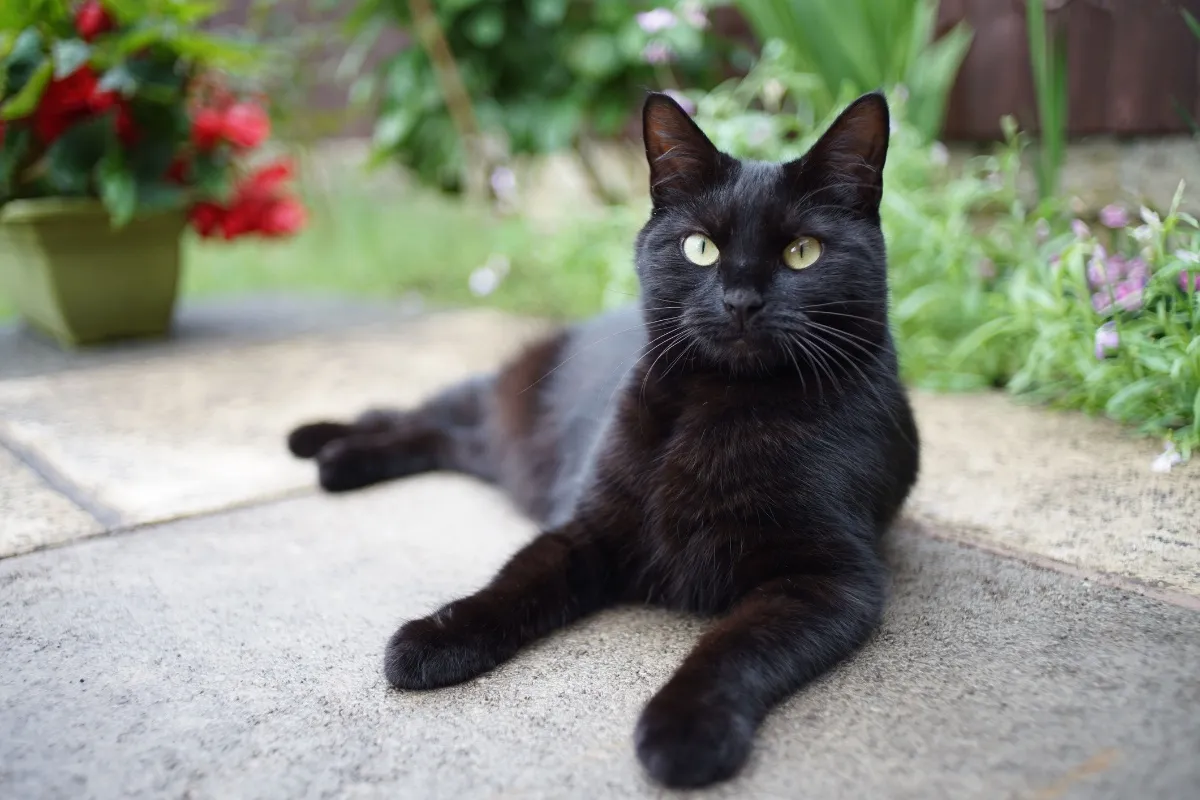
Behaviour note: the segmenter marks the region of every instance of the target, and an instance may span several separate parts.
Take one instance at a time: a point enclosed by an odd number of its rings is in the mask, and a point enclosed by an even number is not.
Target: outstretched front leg
[[[873,554],[860,554],[857,559],[820,572],[790,575],[773,579],[747,593],[731,613],[706,634],[672,678],[648,703],[637,726],[635,740],[638,757],[651,776],[670,787],[697,787],[729,778],[741,768],[750,753],[756,729],[775,704],[840,661],[866,639],[880,619],[883,603],[884,569]]]
[[[463,682],[491,669],[515,655],[522,646],[616,601],[620,591],[619,572],[609,531],[578,520],[551,532],[543,533],[518,552],[482,591],[448,604],[431,615],[404,624],[389,640],[385,658],[385,675],[394,687],[405,689],[430,689]]]

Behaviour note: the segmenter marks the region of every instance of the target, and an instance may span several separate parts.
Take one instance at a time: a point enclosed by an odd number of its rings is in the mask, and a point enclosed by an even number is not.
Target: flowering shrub
[[[270,121],[259,104],[234,94],[217,77],[216,69],[246,66],[251,52],[243,45],[198,33],[194,27],[208,12],[210,4],[183,0],[89,0],[80,3],[10,0],[0,10],[0,203],[19,198],[62,197],[98,197],[117,226],[123,225],[136,214],[188,209],[195,228],[204,236],[283,235],[297,231],[305,221],[304,208],[282,189],[291,169],[285,162],[254,166],[253,154],[269,137]]]
[[[647,89],[714,85],[733,47],[713,36],[704,1],[686,0],[656,4],[648,0],[538,0],[460,0],[432,4],[483,132],[500,140],[507,153],[541,153],[569,149],[585,136],[610,136],[620,132]],[[377,157],[397,159],[429,184],[456,190],[464,157],[432,63],[414,36],[414,42],[383,63],[375,73],[360,76],[355,93],[379,103],[374,142]],[[355,42],[347,58],[360,59],[384,29],[391,27],[415,30],[409,3],[386,0],[357,0],[349,18]]]

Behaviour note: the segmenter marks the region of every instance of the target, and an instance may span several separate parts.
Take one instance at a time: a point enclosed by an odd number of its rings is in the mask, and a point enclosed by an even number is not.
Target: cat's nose
[[[738,329],[744,329],[750,321],[764,307],[764,302],[761,296],[757,291],[739,288],[728,290],[724,293],[724,307]]]

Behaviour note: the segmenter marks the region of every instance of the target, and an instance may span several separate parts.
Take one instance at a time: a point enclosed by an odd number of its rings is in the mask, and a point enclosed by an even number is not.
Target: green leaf
[[[101,199],[111,216],[113,227],[118,228],[127,224],[133,217],[138,205],[138,195],[136,183],[132,172],[126,164],[120,148],[112,147],[96,165],[95,175]]]
[[[28,116],[34,112],[45,88],[50,82],[53,72],[53,64],[47,60],[42,62],[19,92],[0,107],[0,119],[10,120],[22,118]]]
[[[9,132],[0,146],[0,196],[10,194],[14,176],[30,147],[32,136],[28,129],[23,128],[19,130]]]
[[[90,187],[92,174],[113,138],[114,127],[112,114],[105,114],[85,121],[70,128],[48,149],[46,156],[47,170],[46,179],[53,190],[68,196],[86,195]]]
[[[45,56],[42,47],[42,37],[35,28],[28,28],[20,33],[11,44],[11,48],[5,69],[7,76],[7,90],[18,91],[25,85]]]
[[[138,90],[138,80],[131,70],[129,62],[123,62],[106,71],[98,83],[98,89],[105,92],[116,91],[126,97],[132,97]]]
[[[52,58],[54,66],[54,77],[59,80],[72,74],[88,62],[91,55],[91,47],[85,42],[79,39],[68,39],[54,42],[52,46]]]
[[[138,182],[136,187],[137,195],[137,208],[139,212],[157,212],[184,208],[188,199],[188,191],[182,187],[164,183],[160,180],[151,182]]]

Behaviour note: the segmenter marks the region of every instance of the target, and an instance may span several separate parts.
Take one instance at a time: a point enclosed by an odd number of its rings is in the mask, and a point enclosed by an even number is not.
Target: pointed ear
[[[721,154],[686,112],[669,95],[654,93],[648,96],[643,109],[643,132],[646,154],[650,169],[650,193],[655,206],[667,205],[675,198],[686,197],[716,180],[728,157]]]
[[[864,95],[848,106],[815,145],[800,159],[786,166],[809,186],[825,186],[819,197],[824,202],[835,202],[871,215],[878,215],[883,187],[883,175],[889,139],[890,122],[887,101],[882,93],[877,92]]]

